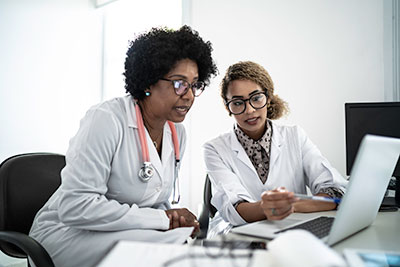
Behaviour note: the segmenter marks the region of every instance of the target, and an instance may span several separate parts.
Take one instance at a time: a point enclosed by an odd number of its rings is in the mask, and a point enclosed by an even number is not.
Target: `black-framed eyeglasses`
[[[250,105],[255,109],[260,109],[266,106],[267,102],[267,93],[265,92],[259,92],[254,94],[247,99],[243,99],[237,98],[227,101],[225,104],[230,112],[235,115],[238,115],[243,113],[246,109],[246,101],[249,101]]]
[[[168,79],[164,78],[159,79],[162,80],[172,82],[173,88],[174,86],[175,93],[179,96],[185,95],[189,89],[192,89],[192,91],[195,97],[198,97],[203,92],[205,87],[205,83],[201,81],[197,81],[191,84],[187,81],[183,79],[173,80]]]

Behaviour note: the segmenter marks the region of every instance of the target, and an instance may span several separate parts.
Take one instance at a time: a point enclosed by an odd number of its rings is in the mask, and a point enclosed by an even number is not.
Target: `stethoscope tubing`
[[[138,126],[139,137],[141,145],[142,151],[143,162],[150,162],[148,146],[146,136],[145,136],[143,118],[138,104],[136,103],[135,105],[137,122]]]
[[[151,163],[149,153],[147,141],[145,133],[145,129],[143,119],[140,108],[138,103],[136,101],[135,106],[136,116],[138,128],[140,142],[142,150],[143,166],[139,172],[139,178],[144,182],[148,182],[151,178],[153,176],[154,170]],[[167,121],[172,133],[172,139],[174,147],[175,161],[174,187],[173,198],[173,205],[179,202],[180,196],[179,194],[177,202],[175,199],[176,192],[175,188],[178,177],[177,173],[178,171],[180,160],[180,154],[179,143],[176,128],[173,122]],[[179,190],[179,184],[178,186],[178,192]]]

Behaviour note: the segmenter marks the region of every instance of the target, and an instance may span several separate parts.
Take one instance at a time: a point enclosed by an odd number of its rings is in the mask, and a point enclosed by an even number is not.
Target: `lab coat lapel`
[[[256,170],[251,162],[250,158],[249,158],[241,144],[239,142],[234,131],[235,130],[232,130],[230,135],[231,143],[231,147],[234,153],[236,154],[237,158],[241,161],[249,168],[254,172],[257,177],[258,175],[256,171]]]
[[[165,123],[164,128],[162,144],[162,153],[161,157],[163,166],[170,166],[168,165],[167,165],[172,156],[175,158],[174,154],[174,147],[172,139],[172,133],[168,123]]]
[[[272,140],[270,156],[270,169],[272,165],[273,166],[276,161],[280,155],[282,149],[283,143],[283,138],[281,134],[278,130],[276,124],[272,123]]]

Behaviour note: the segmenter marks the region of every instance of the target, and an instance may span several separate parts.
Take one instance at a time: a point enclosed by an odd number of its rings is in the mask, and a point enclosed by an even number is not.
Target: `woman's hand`
[[[280,187],[273,190],[267,191],[262,194],[261,199],[260,205],[265,215],[268,220],[280,220],[290,215],[294,210],[292,203],[296,201],[296,199],[293,192],[288,192],[284,187]]]
[[[170,221],[170,225],[169,229],[174,229],[180,227],[194,227],[194,229],[191,236],[192,238],[196,236],[200,229],[200,226],[195,215],[191,213],[188,209],[184,208],[180,209],[173,209],[167,210],[165,211]]]
[[[293,204],[294,210],[294,212],[309,213],[311,212],[326,211],[335,209],[338,205],[334,203],[319,201],[311,200],[300,200]],[[322,193],[316,195],[316,196],[331,197],[330,195]]]

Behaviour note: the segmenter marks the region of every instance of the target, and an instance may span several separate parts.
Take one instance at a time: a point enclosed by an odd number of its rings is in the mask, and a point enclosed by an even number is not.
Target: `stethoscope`
[[[149,153],[143,120],[143,119],[138,103],[135,103],[136,116],[138,127],[139,137],[142,150],[143,164],[142,168],[139,171],[138,176],[142,182],[148,182],[153,176],[155,171],[153,165],[150,161]],[[175,126],[173,122],[167,121],[171,130],[172,135],[172,139],[174,147],[175,157],[174,183],[173,190],[173,198],[171,203],[175,204],[179,203],[180,199],[180,192],[178,178],[178,173],[180,162],[180,156],[179,143]]]

